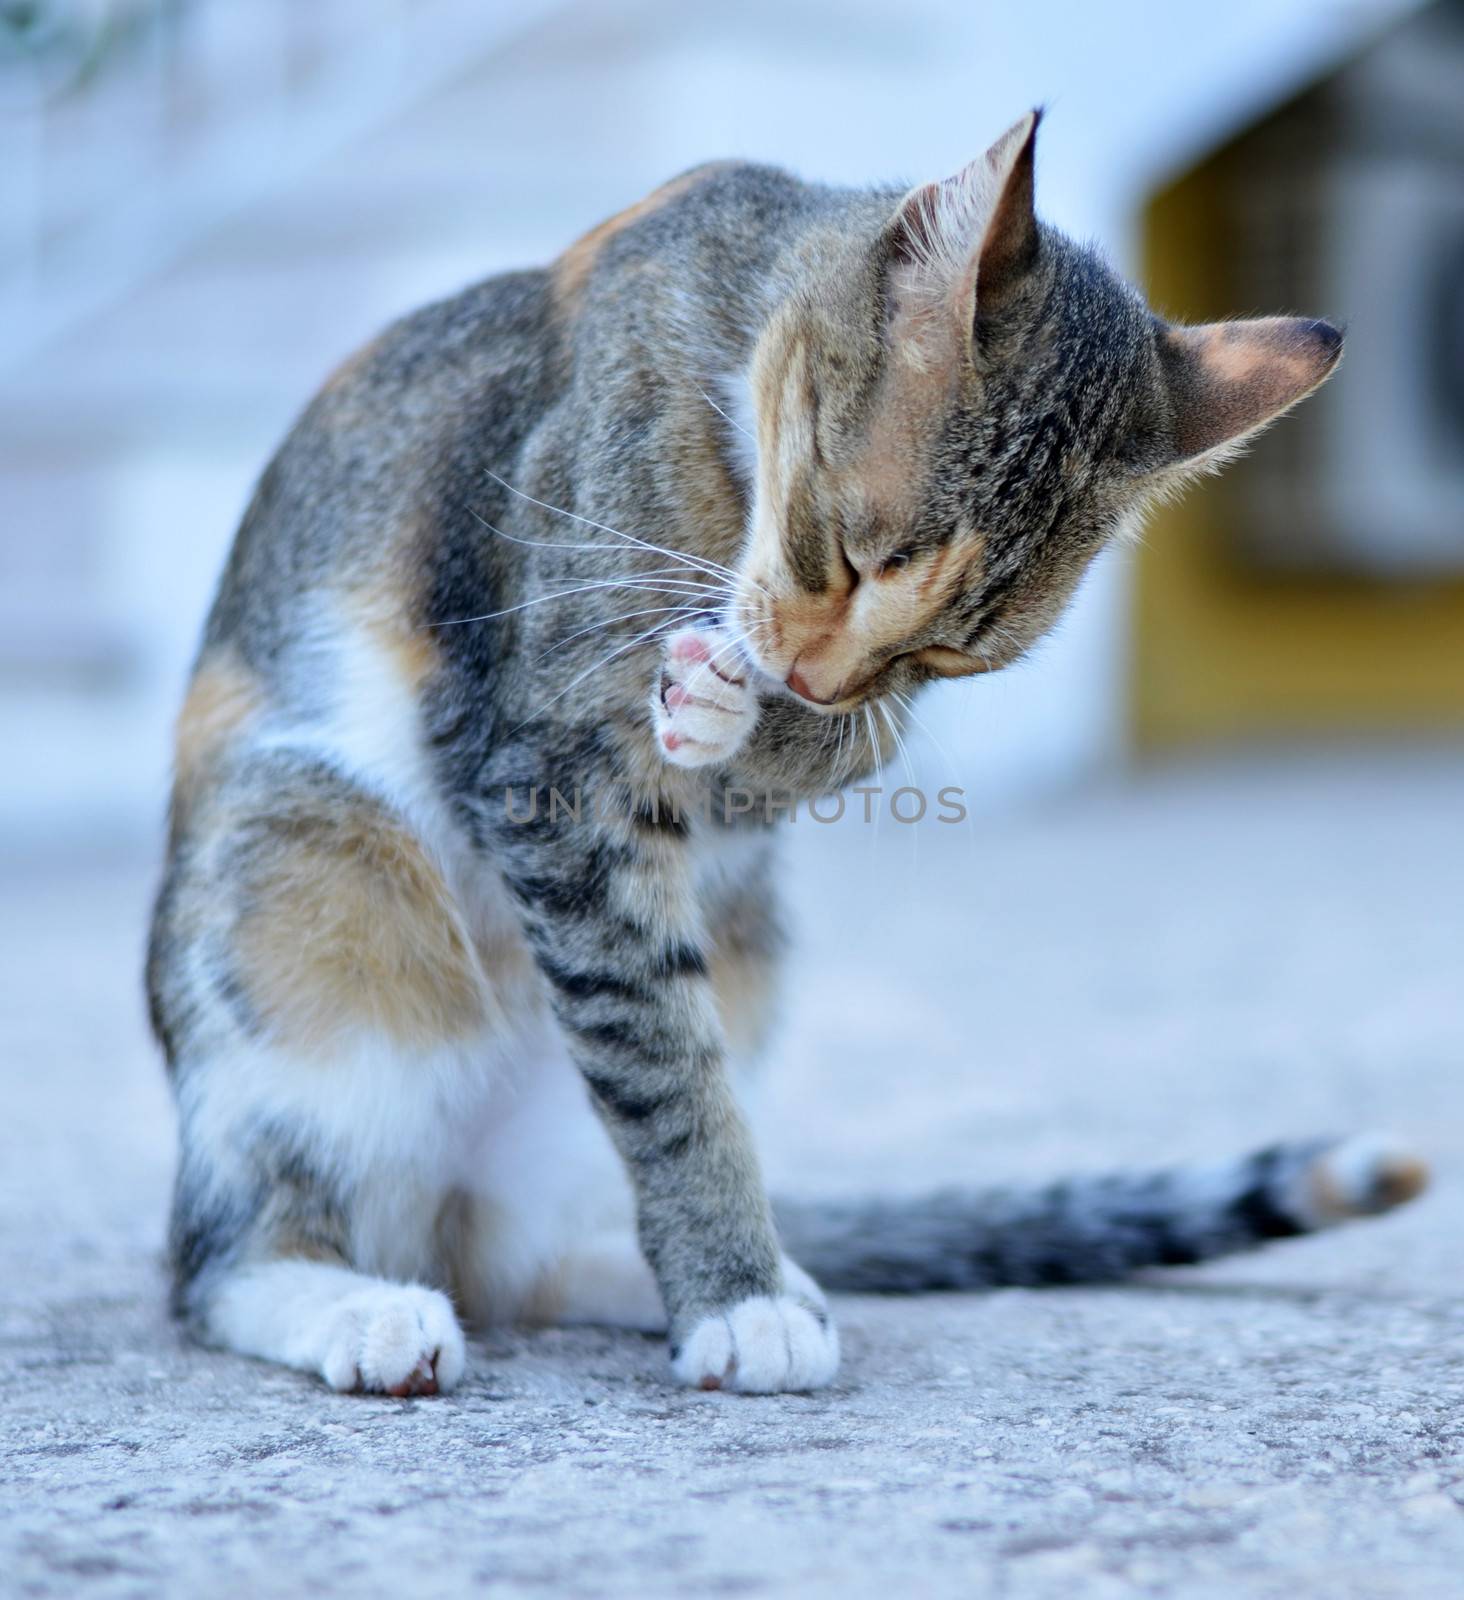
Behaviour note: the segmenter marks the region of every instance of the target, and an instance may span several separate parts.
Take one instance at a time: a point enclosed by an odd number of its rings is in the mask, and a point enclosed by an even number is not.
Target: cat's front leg
[[[708,766],[729,760],[746,742],[758,721],[759,705],[749,666],[730,633],[714,627],[680,629],[668,639],[651,698],[653,720],[659,746],[667,762],[687,769]]]
[[[669,1322],[674,1373],[687,1385],[761,1392],[810,1389],[830,1382],[838,1367],[838,1343],[818,1287],[781,1253],[751,1138],[726,1082],[723,1031],[709,974],[710,942],[695,895],[694,830],[647,809],[619,819],[596,810],[594,818],[546,814],[499,829],[497,855],[504,880],[516,900],[571,1051],[634,1184],[640,1245],[653,1270]],[[535,765],[552,766],[550,751],[533,755]],[[592,736],[588,730],[570,741],[582,749]]]

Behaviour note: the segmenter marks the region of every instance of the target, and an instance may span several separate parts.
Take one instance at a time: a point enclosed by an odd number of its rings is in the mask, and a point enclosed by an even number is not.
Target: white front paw
[[[758,699],[750,684],[748,666],[729,634],[714,628],[688,628],[677,631],[667,642],[660,673],[652,694],[652,714],[658,742],[666,759],[674,765],[693,769],[727,760],[743,745],[757,721]]]
[[[673,1372],[682,1383],[705,1390],[727,1389],[748,1393],[801,1392],[825,1386],[835,1378],[839,1362],[839,1343],[836,1329],[821,1305],[804,1297],[787,1294],[749,1298],[699,1320],[673,1354]]]
[[[414,1285],[382,1284],[350,1294],[331,1308],[325,1332],[321,1372],[327,1383],[339,1392],[355,1390],[401,1396],[434,1394],[451,1390],[462,1376],[466,1360],[464,1339],[449,1301],[442,1293]]]

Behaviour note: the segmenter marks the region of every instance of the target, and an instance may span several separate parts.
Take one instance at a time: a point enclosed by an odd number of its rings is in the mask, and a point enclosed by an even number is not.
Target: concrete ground
[[[1432,1194],[1388,1219],[1121,1289],[842,1302],[847,1365],[836,1388],[813,1397],[747,1398],[673,1390],[658,1342],[602,1332],[499,1334],[475,1345],[473,1375],[451,1399],[411,1402],[334,1396],[307,1378],[182,1345],[164,1313],[159,1244],[170,1164],[171,1114],[141,1016],[137,982],[147,867],[128,861],[6,871],[0,989],[5,1091],[0,1123],[0,1346],[8,1373],[0,1422],[0,1595],[894,1595],[1458,1597],[1464,1582],[1464,1288],[1458,1267],[1464,1196],[1464,756],[1372,754],[1364,760],[1261,761],[1166,774],[963,829],[795,827],[792,871],[804,934],[776,1073],[758,1115],[777,1186],[847,1191],[1219,1154],[1283,1134],[1383,1125],[1416,1142],[1438,1171]]]

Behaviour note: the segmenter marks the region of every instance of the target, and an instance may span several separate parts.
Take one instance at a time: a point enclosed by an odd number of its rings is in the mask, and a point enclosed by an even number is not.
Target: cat
[[[773,825],[732,794],[826,795],[877,769],[924,683],[1007,667],[1052,625],[1094,555],[1132,525],[1146,503],[1212,467],[1331,374],[1342,337],[1329,323],[1285,317],[1188,328],[1164,322],[1098,258],[1035,217],[1033,112],[956,177],[903,192],[814,186],[764,166],[723,162],[689,171],[584,236],[547,269],[507,273],[402,320],[333,374],[262,475],[226,564],[178,724],[169,841],[147,957],[150,1006],[179,1109],[180,1151],[170,1236],[175,1309],[200,1340],[318,1374],[331,1388],[405,1395],[448,1391],[465,1371],[464,1321],[589,1322],[664,1331],[682,1384],[764,1392],[813,1389],[834,1379],[840,1351],[822,1287],[909,1290],[1109,1280],[1151,1264],[1187,1263],[1396,1205],[1423,1186],[1423,1167],[1383,1141],[1291,1143],[1213,1167],[1004,1192],[773,1210],[730,1083],[764,1043],[781,950]]]

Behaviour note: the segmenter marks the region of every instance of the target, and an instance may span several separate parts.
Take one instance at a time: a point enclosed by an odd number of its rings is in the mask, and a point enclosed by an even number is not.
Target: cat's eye
[[[880,562],[877,570],[880,577],[884,577],[909,566],[915,555],[914,547],[905,547],[890,554]]]

